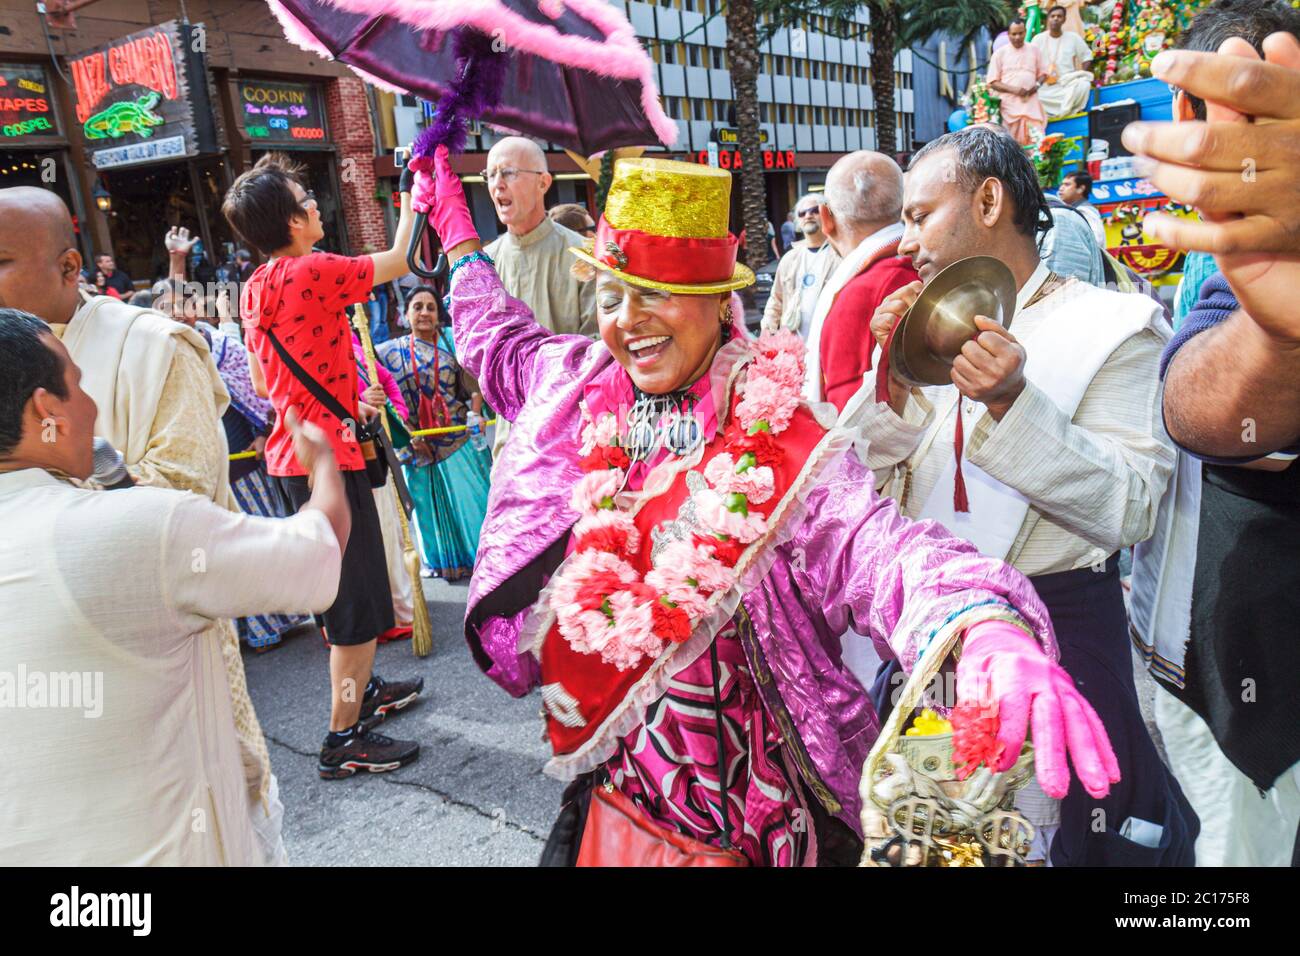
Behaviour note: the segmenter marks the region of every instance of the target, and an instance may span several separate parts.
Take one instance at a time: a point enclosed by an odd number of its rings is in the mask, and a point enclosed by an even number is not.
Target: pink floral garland
[[[753,359],[746,371],[733,421],[725,434],[724,449],[704,466],[707,488],[693,495],[697,517],[710,533],[671,543],[658,554],[644,580],[628,559],[639,551],[641,540],[633,515],[615,503],[630,462],[620,443],[618,418],[606,411],[593,420],[585,408],[580,463],[586,473],[574,488],[570,504],[581,516],[574,528],[575,550],[551,588],[550,606],[556,615],[560,633],[578,653],[596,654],[622,671],[632,668],[644,658],[657,658],[668,644],[685,642],[708,612],[710,596],[730,589],[735,582],[734,566],[746,547],[767,532],[767,517],[749,508],[769,501],[775,493],[774,466],[784,455],[774,438],[787,428],[799,404],[804,376],[804,344],[795,332],[781,331],[762,335],[753,345]]]

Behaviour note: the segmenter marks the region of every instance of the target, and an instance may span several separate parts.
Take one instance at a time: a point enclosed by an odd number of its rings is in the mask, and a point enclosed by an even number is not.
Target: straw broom
[[[428,656],[432,647],[432,625],[423,591],[420,574],[420,559],[414,544],[405,510],[394,481],[391,485],[396,502],[402,533],[403,557],[412,586],[414,615],[412,639],[412,649],[416,656]],[[376,368],[376,360],[368,325],[368,317],[362,305],[358,303],[354,307],[352,318],[362,344],[366,360],[367,372],[371,383],[379,383]],[[391,430],[386,414],[379,415],[385,431],[391,442]]]

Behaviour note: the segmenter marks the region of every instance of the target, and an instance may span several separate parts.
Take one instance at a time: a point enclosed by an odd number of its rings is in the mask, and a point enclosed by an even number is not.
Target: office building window
[[[788,124],[790,121],[790,108],[789,104],[777,104],[778,122],[782,124]]]
[[[825,120],[823,108],[820,106],[813,107],[814,119],[814,124],[820,126],[825,124]]]
[[[773,59],[776,75],[786,75],[788,67],[786,62],[787,58],[783,56],[774,56]]]
[[[714,105],[714,118],[720,123],[733,124],[733,116],[734,110],[731,102],[723,100],[717,100]]]
[[[714,69],[726,69],[725,51],[724,48],[714,47],[710,49],[711,64]]]
[[[775,111],[774,104],[770,103],[763,103],[760,107],[760,116],[762,122],[771,123],[775,123]]]
[[[810,111],[808,105],[799,105],[797,109],[798,122],[802,125],[810,125]]]
[[[686,44],[688,66],[698,67],[703,65],[701,47],[696,44]]]
[[[810,63],[812,79],[816,80],[822,78],[821,62],[817,60],[812,60]]]
[[[665,64],[675,64],[679,62],[677,55],[677,45],[670,42],[664,42],[659,45],[662,52],[662,58],[661,62]]]
[[[794,76],[802,78],[806,77],[807,61],[799,58],[793,58]]]
[[[694,120],[699,121],[704,121],[712,118],[709,114],[711,111],[711,101],[696,99],[690,100]]]
[[[683,118],[681,103],[681,98],[675,97],[664,97],[665,111],[670,118],[675,119],[679,119]]]

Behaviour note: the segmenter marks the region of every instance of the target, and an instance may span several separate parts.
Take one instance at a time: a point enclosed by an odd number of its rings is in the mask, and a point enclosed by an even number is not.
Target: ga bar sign
[[[797,162],[796,150],[786,150],[782,151],[764,150],[762,154],[763,169],[768,170],[783,170],[796,168]],[[717,167],[724,169],[743,169],[743,161],[739,150],[717,150]],[[710,163],[710,150],[701,150],[696,155],[696,162],[705,166]]]

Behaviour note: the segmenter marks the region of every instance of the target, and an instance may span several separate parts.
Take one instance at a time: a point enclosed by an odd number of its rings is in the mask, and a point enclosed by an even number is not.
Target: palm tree
[[[746,258],[751,267],[758,268],[769,262],[770,252],[767,239],[766,195],[761,152],[757,82],[760,60],[758,33],[758,14],[754,0],[727,0],[726,9],[727,42],[726,52],[731,81],[742,166],[740,172],[742,215],[746,237]]]
[[[877,149],[892,156],[897,151],[897,130],[895,104],[895,78],[894,69],[899,21],[899,0],[868,0],[867,6],[870,20],[870,66]]]
[[[897,133],[894,62],[897,50],[920,44],[938,31],[961,37],[964,49],[984,26],[1000,31],[1013,14],[1012,0],[748,0],[726,0],[727,54],[731,76],[742,165],[740,172],[743,217],[747,238],[748,262],[759,265],[767,262],[770,252],[766,235],[767,218],[760,138],[757,78],[760,60],[760,45],[782,28],[792,26],[816,13],[847,24],[861,7],[866,6],[870,23],[866,30],[849,35],[856,40],[866,31],[870,40],[870,68],[877,148],[892,155],[896,150]],[[761,31],[757,21],[765,16]]]

